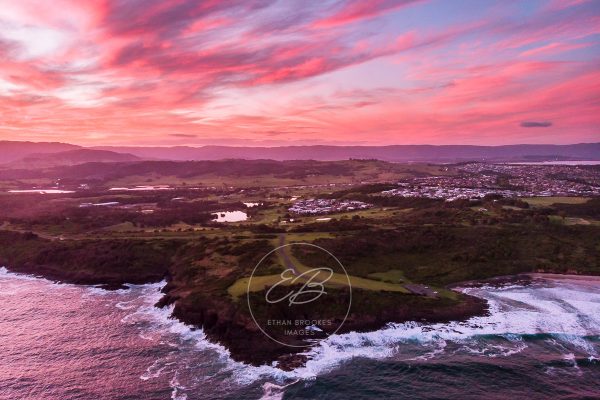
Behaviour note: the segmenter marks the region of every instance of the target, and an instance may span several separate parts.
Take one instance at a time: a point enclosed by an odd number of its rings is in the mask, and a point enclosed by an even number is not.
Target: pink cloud
[[[328,28],[340,25],[352,23],[362,20],[376,17],[381,15],[421,1],[422,0],[374,0],[370,1],[353,0],[342,3],[341,7],[328,17],[315,21],[314,26],[320,28]]]
[[[521,53],[520,55],[524,57],[536,56],[542,54],[546,55],[551,54],[561,53],[567,51],[588,47],[591,44],[587,43],[573,44],[568,44],[556,42],[528,50]]]
[[[300,8],[294,4],[267,0],[149,2],[142,0],[59,1],[50,5],[25,1],[9,3],[0,19],[0,113],[3,117],[0,138],[48,139],[82,143],[157,144],[245,141],[278,141],[388,143],[450,142],[491,143],[526,140],[582,141],[591,137],[598,124],[598,59],[595,53],[600,15],[586,2],[570,1],[568,9],[552,5],[516,17],[475,10],[456,10],[461,17],[440,15],[433,1],[327,1]],[[552,121],[552,125],[539,133],[519,127],[522,121]],[[406,19],[407,10],[425,19],[418,21]],[[386,17],[386,24],[374,23]]]

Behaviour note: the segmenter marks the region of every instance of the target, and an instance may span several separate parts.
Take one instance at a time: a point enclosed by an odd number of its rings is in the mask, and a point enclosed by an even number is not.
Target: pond
[[[213,213],[217,217],[212,221],[221,222],[235,222],[246,221],[248,218],[247,213],[242,211],[223,211],[221,212]]]

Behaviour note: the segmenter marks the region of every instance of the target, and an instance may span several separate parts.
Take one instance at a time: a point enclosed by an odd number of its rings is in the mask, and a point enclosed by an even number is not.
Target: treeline
[[[370,225],[364,222],[367,220],[356,215],[354,217],[350,218],[332,219],[328,221],[308,223],[297,226],[291,229],[291,232],[339,232],[361,230],[369,229]]]
[[[82,164],[75,166],[63,166],[37,170],[8,170],[0,171],[0,179],[8,180],[14,179],[53,178],[60,176],[63,183],[72,183],[83,180],[94,182],[121,179],[130,176],[140,176],[151,175],[172,176],[183,179],[201,176],[210,174],[225,177],[242,177],[272,175],[281,178],[300,179],[316,175],[332,175],[336,176],[349,175],[353,173],[353,164],[349,162],[319,161],[308,160],[286,161],[262,160],[237,160],[199,161],[150,161],[103,163],[95,162]]]
[[[350,273],[361,276],[396,269],[402,270],[408,279],[418,282],[443,285],[473,279],[484,279],[489,277],[541,270],[548,272],[574,272],[600,275],[600,249],[598,245],[600,227],[591,226],[535,225],[504,225],[497,226],[407,226],[392,230],[358,231],[350,237],[342,236],[332,239],[319,239],[315,243],[327,249],[340,259]],[[318,252],[308,253],[297,255],[308,265],[317,265],[323,262]]]
[[[585,203],[579,204],[554,204],[552,207],[568,216],[577,217],[587,218],[600,219],[600,198],[593,198]]]
[[[96,284],[143,283],[162,280],[168,270],[173,256],[185,242],[177,240],[102,240],[52,241],[38,237],[34,234],[0,231],[0,264],[5,265],[12,270],[38,274],[51,278],[75,283]]]
[[[36,226],[49,227],[59,227],[66,232],[84,232],[107,227],[125,222],[130,222],[138,227],[149,227],[158,228],[182,222],[190,224],[206,224],[216,217],[209,212],[197,210],[193,207],[182,207],[178,209],[158,209],[152,213],[142,213],[136,210],[127,210],[105,207],[88,207],[86,208],[73,208],[62,210],[52,214],[36,216],[31,218],[9,219],[9,221],[31,229]]]

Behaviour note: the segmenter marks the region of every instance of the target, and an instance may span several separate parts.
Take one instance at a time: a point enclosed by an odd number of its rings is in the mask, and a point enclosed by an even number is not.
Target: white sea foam
[[[169,382],[172,389],[171,398],[173,400],[187,400],[187,395],[184,393],[179,393],[180,389],[181,390],[187,389],[179,383],[178,378],[178,373],[176,370],[173,377]]]
[[[262,387],[263,391],[263,394],[260,400],[279,400],[283,399],[284,392],[285,388],[286,388],[300,381],[301,380],[297,379],[292,382],[285,385],[278,385],[271,382],[265,382]]]
[[[163,371],[164,371],[167,366],[167,364],[162,362],[162,360],[155,360],[155,361],[152,365],[147,368],[145,373],[140,376],[140,379],[144,380],[148,380],[150,379],[159,377]]]
[[[597,357],[596,351],[586,337],[600,335],[600,326],[597,322],[600,315],[600,286],[582,288],[576,286],[561,287],[559,282],[554,288],[541,285],[527,287],[515,286],[500,288],[477,288],[465,289],[464,292],[487,299],[490,305],[490,315],[482,317],[475,317],[463,322],[432,324],[406,323],[400,324],[390,324],[387,328],[373,332],[361,333],[354,332],[333,336],[322,342],[307,353],[311,358],[306,365],[294,371],[300,377],[321,374],[354,357],[364,357],[374,359],[380,359],[401,354],[403,343],[418,342],[428,351],[417,359],[427,359],[444,352],[448,341],[460,344],[468,353],[491,357],[503,357],[518,353],[528,348],[522,336],[546,333],[579,349],[593,358]],[[473,340],[480,336],[492,335],[506,339],[502,344]]]
[[[373,359],[382,359],[402,355],[403,344],[420,343],[424,354],[406,360],[425,360],[437,357],[445,351],[449,342],[456,343],[462,352],[489,357],[506,357],[520,352],[528,347],[522,336],[543,333],[549,333],[558,340],[574,346],[593,357],[598,357],[594,348],[585,337],[600,335],[600,326],[597,322],[600,314],[600,287],[589,287],[581,288],[577,286],[557,287],[540,285],[527,287],[513,286],[498,288],[485,287],[464,289],[466,293],[487,299],[490,305],[490,315],[472,318],[464,322],[429,324],[413,323],[392,324],[378,331],[363,333],[352,332],[339,335],[333,335],[305,353],[310,358],[306,365],[289,372],[269,366],[254,367],[233,361],[225,347],[209,341],[200,328],[195,330],[171,317],[172,308],[157,309],[153,305],[161,296],[158,290],[160,284],[148,285],[144,290],[145,303],[123,321],[131,324],[141,320],[153,320],[153,329],[178,335],[182,340],[193,341],[196,348],[201,351],[211,351],[221,364],[221,372],[230,374],[234,381],[243,385],[267,378],[276,382],[264,387],[265,398],[277,398],[283,391],[278,389],[291,380],[310,379],[333,369],[352,358],[361,357]],[[504,339],[502,343],[472,340],[482,335],[493,335]]]
[[[160,289],[166,282],[156,283],[157,284],[139,285],[130,285],[134,291],[141,291],[141,295],[132,300],[118,302],[114,305],[120,309],[129,308],[125,311],[133,311],[121,318],[122,323],[138,326],[140,337],[168,345],[172,347],[178,347],[177,343],[172,343],[169,337],[175,335],[179,340],[179,346],[184,342],[192,343],[197,352],[210,352],[210,364],[218,363],[222,374],[228,374],[237,384],[246,385],[265,377],[274,378],[281,382],[288,378],[292,378],[295,374],[291,372],[285,372],[271,366],[264,366],[256,367],[231,360],[229,351],[223,346],[209,341],[202,329],[197,329],[183,323],[172,317],[173,305],[161,309],[153,306],[162,296]],[[149,379],[160,376],[165,370],[166,360],[158,360],[148,369],[146,374],[142,375],[141,379]],[[100,295],[97,289],[90,288],[91,294]],[[181,397],[181,386],[177,395]]]
[[[42,282],[48,284],[47,288],[54,289],[75,288],[75,286],[67,284],[60,282],[53,281],[39,276],[28,274],[9,271],[6,267],[2,266],[0,269],[0,280],[4,279],[8,281],[12,284],[16,282],[30,282],[28,281]],[[14,289],[18,286],[13,286]]]

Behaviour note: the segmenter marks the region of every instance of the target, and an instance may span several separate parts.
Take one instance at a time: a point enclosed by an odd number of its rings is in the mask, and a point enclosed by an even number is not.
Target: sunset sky
[[[0,140],[60,141],[85,145],[175,145],[416,144],[578,143],[600,141],[600,0],[522,1],[465,1],[371,0],[322,1],[184,0],[162,1],[141,0],[0,0]]]

